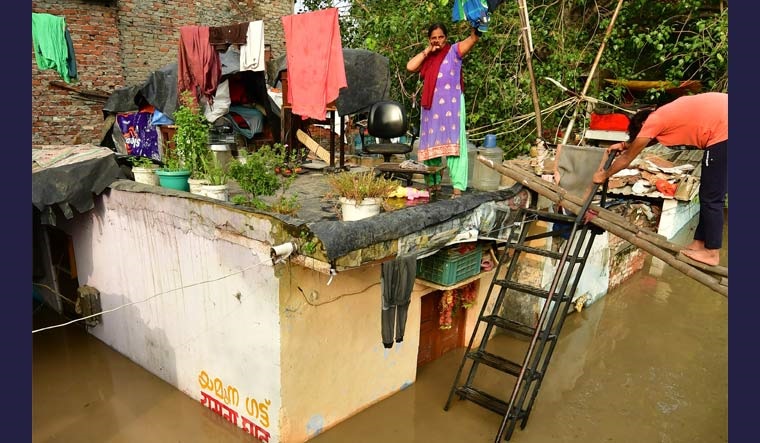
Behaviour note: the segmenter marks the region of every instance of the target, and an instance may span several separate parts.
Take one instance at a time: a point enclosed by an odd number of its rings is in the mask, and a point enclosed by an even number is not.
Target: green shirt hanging
[[[64,18],[49,14],[43,13],[32,13],[32,34],[35,57],[38,68],[42,70],[51,69],[55,69],[67,83],[71,83],[71,77],[69,73],[68,64],[69,52],[65,36],[66,24]]]

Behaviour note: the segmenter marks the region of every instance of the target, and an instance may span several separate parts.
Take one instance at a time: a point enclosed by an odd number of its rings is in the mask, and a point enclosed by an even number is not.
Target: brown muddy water
[[[658,443],[728,442],[728,300],[666,265],[659,273],[649,259],[643,270],[594,304],[568,316],[526,429],[515,428],[511,443],[581,442]],[[75,325],[33,334],[32,442],[46,442],[250,442],[256,440],[189,397],[116,352]],[[464,350],[459,348],[420,368],[414,385],[370,407],[310,440],[315,443],[362,443],[493,442],[502,417],[471,402],[455,400],[449,411],[442,411]],[[62,321],[55,313],[41,306],[34,313],[34,329]],[[497,334],[488,345],[507,354],[514,338]],[[691,237],[692,223],[674,240],[684,243]],[[728,224],[720,263],[727,266]],[[492,393],[499,387],[487,379]],[[505,388],[504,399],[510,394],[511,384]]]

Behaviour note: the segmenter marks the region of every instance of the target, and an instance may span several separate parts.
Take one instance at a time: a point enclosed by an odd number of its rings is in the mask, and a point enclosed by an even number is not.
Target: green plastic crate
[[[482,249],[479,245],[473,250],[463,254],[457,251],[462,245],[454,245],[435,254],[424,258],[417,261],[417,277],[445,286],[449,286],[466,279],[479,273],[481,268]]]

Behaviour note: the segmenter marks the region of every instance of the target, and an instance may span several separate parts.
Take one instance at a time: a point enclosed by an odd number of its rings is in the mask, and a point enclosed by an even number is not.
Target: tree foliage
[[[573,91],[582,92],[602,42],[605,47],[586,94],[616,104],[632,96],[622,87],[605,83],[604,78],[635,80],[665,80],[677,83],[687,80],[700,80],[703,91],[727,91],[727,37],[728,17],[727,2],[720,0],[624,0],[608,40],[604,42],[605,34],[617,4],[614,0],[587,1],[583,0],[536,0],[527,4],[533,48],[531,59],[538,92],[544,131],[542,137],[553,142],[561,136],[575,107],[586,108],[586,103],[570,100],[568,94],[545,78],[550,77]],[[487,133],[497,134],[508,158],[526,152],[537,136],[531,94],[531,81],[522,42],[517,0],[501,4],[491,17],[489,29],[464,60],[464,71],[468,137],[479,144]],[[343,47],[368,49],[390,58],[391,96],[407,106],[413,118],[417,118],[422,83],[418,74],[406,72],[405,65],[409,58],[427,45],[426,30],[430,23],[440,21],[447,25],[451,42],[462,40],[470,33],[467,22],[451,23],[452,0],[350,0],[350,13],[343,9],[340,20]],[[635,99],[644,102],[661,102],[669,99],[663,90],[651,90]],[[331,6],[331,2],[324,0],[305,0],[307,10],[315,10]]]

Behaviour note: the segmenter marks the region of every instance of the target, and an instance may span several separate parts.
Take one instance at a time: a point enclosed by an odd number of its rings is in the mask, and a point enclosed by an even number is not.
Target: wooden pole
[[[603,39],[583,88],[583,89],[580,95],[581,98],[586,96],[602,54],[605,48],[606,43],[610,36],[615,22],[624,0],[619,0]],[[578,114],[578,110],[580,105],[580,98],[579,101],[576,105],[574,112],[563,137],[562,144],[567,144],[568,141]]]
[[[532,96],[532,98],[536,120],[537,139],[541,139],[543,134],[542,127],[542,118],[535,77],[532,65],[532,53],[529,40],[528,32],[528,15],[525,0],[517,0],[520,11],[521,33],[523,45],[526,57],[526,63],[529,73]]]
[[[679,259],[674,253],[678,254],[681,248],[655,233],[643,231],[640,227],[636,227],[620,216],[598,206],[592,205],[589,209],[597,215],[588,218],[587,221],[621,238],[660,259],[676,269],[722,295],[727,297],[727,279],[723,280],[712,276]],[[577,196],[572,196],[558,186],[554,184],[539,178],[529,172],[513,166],[497,165],[491,160],[483,156],[477,156],[479,161],[489,167],[511,178],[570,211],[577,214],[583,209],[583,204]],[[713,267],[719,272],[721,267]],[[724,272],[727,278],[727,267]]]

